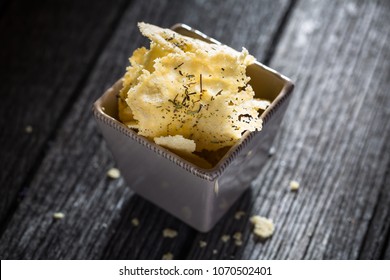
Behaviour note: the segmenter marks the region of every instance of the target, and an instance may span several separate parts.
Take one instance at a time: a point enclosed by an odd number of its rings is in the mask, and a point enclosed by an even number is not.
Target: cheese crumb
[[[233,235],[233,239],[238,240],[242,239],[242,233],[241,232],[237,232]]]
[[[65,214],[61,212],[56,212],[53,214],[53,218],[57,220],[63,219],[65,216]]]
[[[173,254],[169,252],[167,253],[162,256],[162,260],[172,260],[173,258]]]
[[[131,221],[131,222],[134,227],[138,227],[139,225],[139,220],[137,218],[133,218]]]
[[[250,221],[254,226],[253,233],[262,239],[266,239],[273,235],[274,229],[274,225],[272,221],[272,220],[257,215],[250,217]]]
[[[245,217],[245,212],[243,211],[240,211],[236,212],[234,217],[235,217],[236,220],[240,220],[244,215]]]
[[[167,228],[163,230],[163,237],[166,238],[175,238],[178,234],[179,233],[175,230],[168,228]]]
[[[203,248],[207,246],[207,243],[204,241],[199,241],[199,244],[200,248]]]
[[[226,243],[227,242],[230,240],[230,236],[228,235],[223,235],[221,238],[222,241]]]
[[[120,171],[116,168],[112,168],[107,171],[107,176],[112,179],[118,179],[120,176]]]
[[[189,139],[187,139],[180,135],[176,135],[174,136],[168,136],[154,137],[154,142],[159,145],[176,151],[181,151],[185,153],[191,153],[195,151],[196,145],[194,141]]]
[[[299,182],[298,182],[294,180],[293,180],[291,181],[290,182],[290,190],[293,191],[297,191],[299,188]]]
[[[243,244],[242,239],[242,234],[241,232],[236,232],[233,236],[234,241],[235,239],[235,245],[237,246],[241,246]]]
[[[218,250],[216,249],[215,248],[212,252],[214,255],[218,253]]]
[[[27,125],[25,128],[25,132],[29,134],[33,132],[33,127],[31,125]]]

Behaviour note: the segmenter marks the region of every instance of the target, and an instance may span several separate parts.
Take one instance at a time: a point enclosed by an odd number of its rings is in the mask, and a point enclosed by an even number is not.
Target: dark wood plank
[[[0,69],[0,91],[2,99],[0,106],[0,125],[2,129],[0,136],[0,155],[1,159],[0,188],[0,228],[4,228],[7,216],[11,216],[19,200],[22,199],[37,165],[50,146],[54,131],[61,122],[70,105],[78,95],[88,73],[109,36],[126,1],[121,0],[109,1],[44,1],[17,1],[8,1],[1,13],[0,22],[0,36],[2,43],[0,55],[1,64]]]
[[[390,260],[390,244],[389,240],[390,238],[387,238],[387,242],[385,251],[383,257],[383,259],[388,260]]]
[[[370,221],[368,228],[367,234],[361,249],[359,257],[361,259],[390,259],[390,208],[388,205],[390,201],[390,167],[388,164],[387,169],[386,178],[383,182],[374,213]],[[388,147],[390,144],[390,140],[386,144]],[[386,150],[389,151],[390,147]]]
[[[0,3],[0,20],[6,10],[8,5],[9,5],[11,1],[9,0],[1,0]]]
[[[289,259],[347,259],[388,257],[388,253],[382,257],[380,252],[388,246],[390,201],[388,176],[390,160],[390,98],[388,91],[390,84],[390,47],[389,43],[390,5],[388,1],[305,1],[299,2],[290,19],[271,62],[271,66],[292,78],[296,83],[296,90],[275,145],[277,149],[275,156],[266,165],[253,183],[252,190],[245,195],[225,219],[210,233],[197,235],[188,258]],[[251,233],[248,216],[258,214],[272,218],[277,226],[273,237],[265,242],[256,242]],[[236,247],[233,242],[224,243],[220,241],[221,234],[232,234],[237,231],[243,234],[244,246]],[[301,187],[297,193],[289,192],[289,180],[299,180]],[[248,213],[244,220],[236,221],[233,216],[235,210],[243,210]],[[212,245],[199,249],[198,240],[204,240]],[[218,254],[213,254],[214,249],[218,250]]]
[[[111,40],[97,62],[96,66],[69,112],[68,116],[59,129],[47,154],[34,175],[25,198],[20,204],[0,241],[1,258],[45,259],[56,258],[94,259],[99,258],[138,258],[157,259],[170,250],[176,258],[184,258],[193,239],[195,231],[139,197],[134,195],[122,180],[109,180],[106,176],[106,170],[114,164],[105,144],[97,130],[90,111],[91,104],[103,91],[123,74],[128,58],[132,51],[147,41],[142,39],[136,27],[136,23],[141,20],[164,26],[168,26],[181,21],[193,26],[226,43],[238,48],[245,44],[256,56],[263,58],[272,42],[272,37],[289,6],[289,1],[247,1],[245,5],[236,1],[223,1],[134,1],[126,10],[119,26],[115,31]],[[161,232],[167,226],[179,231],[179,235],[175,240],[163,239]],[[52,219],[52,215],[56,210],[65,213],[65,218],[58,221]],[[131,219],[137,217],[141,224],[137,227],[132,226]]]

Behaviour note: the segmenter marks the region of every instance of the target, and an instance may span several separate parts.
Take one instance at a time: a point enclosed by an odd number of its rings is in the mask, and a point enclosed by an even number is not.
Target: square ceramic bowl
[[[118,121],[117,95],[122,85],[122,80],[118,81],[101,96],[95,103],[93,109],[94,116],[123,176],[130,187],[139,195],[157,205],[199,231],[206,232],[210,230],[229,208],[249,186],[251,182],[265,164],[268,158],[268,153],[279,127],[293,89],[293,85],[290,79],[259,63],[248,66],[247,73],[251,78],[251,84],[257,97],[268,100],[272,103],[261,115],[263,122],[263,129],[259,132],[246,132],[240,141],[230,148],[211,169],[204,169],[189,162],[172,152],[139,135],[133,130]],[[177,24],[171,28],[180,34],[200,39],[215,44],[221,43],[184,24]]]

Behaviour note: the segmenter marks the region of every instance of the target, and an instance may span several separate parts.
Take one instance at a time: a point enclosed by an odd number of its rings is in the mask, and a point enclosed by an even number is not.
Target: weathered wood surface
[[[76,7],[68,13],[82,34],[90,34],[92,54],[77,49],[83,37],[75,31],[74,42],[64,47],[63,54],[73,50],[70,63],[87,55],[85,65],[79,68],[61,67],[62,56],[58,57],[58,70],[74,77],[63,82],[54,70],[47,71],[39,84],[45,93],[42,103],[35,90],[28,97],[35,100],[33,111],[21,94],[16,74],[23,74],[8,58],[10,73],[2,68],[1,73],[13,80],[0,89],[8,102],[0,105],[17,115],[12,127],[2,119],[2,127],[21,130],[1,139],[9,146],[1,146],[3,171],[0,183],[0,193],[12,193],[2,205],[0,214],[7,218],[0,241],[0,258],[5,259],[137,259],[160,259],[165,252],[172,252],[175,258],[200,259],[216,258],[227,259],[323,259],[390,258],[390,140],[390,98],[388,91],[390,84],[389,40],[390,6],[388,1],[287,1],[212,1],[152,1],[133,1],[120,12],[118,7],[106,5],[108,17],[101,19],[91,18],[85,29],[77,25],[75,14],[86,13],[85,7]],[[90,113],[91,104],[105,89],[121,76],[131,51],[146,41],[137,33],[136,22],[142,20],[167,27],[176,22],[184,22],[236,48],[245,45],[255,56],[296,81],[296,89],[275,144],[276,152],[253,182],[250,188],[213,230],[205,234],[197,232],[133,193],[122,179],[109,180],[105,173],[114,163]],[[274,236],[265,242],[255,242],[247,219],[254,213],[272,218],[277,226]],[[37,142],[39,151],[24,155],[37,135],[31,134],[23,135],[24,125],[43,116],[47,118],[41,129],[45,131]],[[17,60],[31,71],[24,82],[31,88],[39,75],[30,64],[42,58],[38,55],[30,61]],[[220,239],[222,234],[243,233],[243,246],[236,246],[232,240],[224,244]],[[91,26],[102,20],[114,29],[107,35],[98,34]],[[12,18],[7,9],[0,17],[0,36],[11,35],[4,26]],[[179,236],[174,239],[163,239],[161,231],[168,227],[178,230]],[[288,184],[293,178],[302,184],[297,194],[288,191]],[[42,39],[40,48],[50,53],[53,44]],[[54,221],[51,216],[56,210],[65,213],[65,219]],[[232,218],[238,209],[248,214],[239,221]],[[57,104],[50,110],[51,118],[46,117],[47,106],[53,103]],[[138,228],[131,225],[131,219],[137,217],[140,221]],[[54,93],[66,87],[61,101]],[[23,187],[23,197],[15,201],[16,192]],[[19,48],[7,48],[9,57]],[[198,247],[201,239],[209,244],[204,248]],[[21,102],[23,110],[11,104]],[[64,39],[60,34],[50,40]]]
[[[2,130],[0,137],[1,168],[0,179],[1,185],[0,208],[0,228],[4,228],[7,217],[11,217],[18,199],[22,199],[43,157],[49,149],[58,127],[62,123],[75,99],[83,87],[87,76],[95,64],[97,58],[111,35],[111,30],[115,27],[125,1],[75,1],[4,1],[0,15],[1,60],[0,73],[1,80],[0,87],[2,101],[0,105],[0,123]],[[27,132],[26,127],[31,127],[32,131]]]
[[[389,61],[390,49],[388,43],[389,30],[384,22],[389,22],[389,3],[345,1],[301,1],[294,10],[271,62],[271,66],[292,78],[297,83],[295,95],[291,102],[276,144],[278,151],[253,183],[251,198],[241,200],[236,208],[270,217],[276,222],[276,232],[272,239],[262,244],[253,241],[247,221],[239,224],[229,216],[209,235],[199,235],[199,239],[212,240],[225,233],[244,232],[245,241],[243,248],[235,248],[233,244],[220,246],[224,258],[233,255],[238,258],[315,259],[331,259],[382,258],[389,238],[389,197],[390,187],[388,180],[390,153],[389,137],[390,130]],[[188,257],[207,258],[211,256],[211,249],[205,250],[195,246]],[[301,183],[300,191],[296,194],[288,192],[288,184],[293,178]]]

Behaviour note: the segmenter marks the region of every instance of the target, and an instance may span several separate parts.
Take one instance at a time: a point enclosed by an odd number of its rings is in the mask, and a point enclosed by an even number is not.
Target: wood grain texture
[[[374,214],[370,221],[368,230],[364,241],[361,247],[359,258],[362,259],[390,259],[390,208],[388,205],[390,201],[390,165],[387,166],[386,176],[380,191],[379,195],[378,200],[374,209]]]
[[[289,259],[333,259],[388,258],[389,230],[390,186],[388,177],[390,158],[390,98],[388,91],[390,84],[390,50],[389,41],[390,4],[385,1],[368,2],[358,1],[300,1],[291,16],[270,65],[296,81],[296,89],[276,143],[277,151],[274,157],[268,162],[252,185],[252,190],[245,195],[227,217],[210,233],[197,235],[188,258]],[[255,213],[274,219],[276,229],[274,236],[265,242],[255,242],[247,218]],[[244,246],[236,247],[233,242],[224,243],[219,240],[222,234],[232,234],[237,231],[243,234]],[[290,180],[298,180],[301,186],[297,193],[290,192],[288,186]],[[242,222],[233,218],[234,210],[243,210],[248,214]],[[199,248],[198,240],[204,240],[212,245],[205,248]],[[217,254],[213,254],[214,249],[218,250]]]
[[[390,47],[387,42],[389,38],[390,8],[388,1],[317,1],[301,0],[295,6],[286,1],[254,1],[246,5],[239,5],[235,0],[221,3],[205,1],[156,1],[151,4],[140,1],[131,3],[124,12],[119,24],[77,96],[63,116],[64,121],[58,128],[42,161],[33,172],[24,196],[0,240],[0,258],[5,259],[19,258],[24,259],[160,259],[165,252],[172,252],[175,258],[200,259],[367,259],[390,258],[390,140],[390,97],[387,92],[390,85]],[[165,26],[181,21],[200,29],[223,42],[238,48],[243,44],[255,55],[295,81],[297,86],[275,144],[276,152],[266,164],[249,189],[210,233],[199,233],[133,193],[122,179],[110,180],[104,174],[114,163],[104,142],[97,130],[89,109],[93,101],[122,74],[130,52],[146,41],[140,37],[134,24],[141,20]],[[272,238],[264,242],[254,239],[248,219],[253,213],[273,218],[277,229]],[[236,232],[242,233],[243,246],[236,246],[233,241],[221,242],[221,236],[225,234],[232,236]],[[178,230],[179,234],[176,239],[163,239],[161,231],[168,227]],[[299,181],[301,186],[297,193],[289,192],[288,185],[291,179]],[[51,215],[58,210],[66,214],[63,220],[54,220]],[[237,210],[244,210],[247,214],[239,220],[233,219]],[[131,222],[132,218],[138,218],[141,224],[135,228]],[[207,241],[207,247],[200,248],[199,241]],[[54,122],[43,126],[52,131]],[[26,166],[15,159],[13,166]],[[10,174],[8,180],[17,180],[16,174]],[[45,89],[52,93],[54,83]],[[35,114],[26,110],[27,117]]]
[[[119,0],[111,1],[51,1],[18,1],[7,1],[3,8],[0,19],[0,35],[2,42],[0,57],[0,75],[1,79],[0,90],[2,101],[0,105],[0,125],[2,129],[0,136],[0,193],[0,229],[6,225],[5,218],[11,216],[19,200],[23,199],[26,190],[29,186],[31,177],[36,170],[42,157],[50,148],[50,144],[57,127],[62,121],[74,99],[78,95],[86,76],[94,65],[96,57],[115,24],[117,16],[121,14],[121,9],[126,1]],[[27,131],[26,127],[31,127],[31,131]]]
[[[0,258],[5,259],[19,258],[28,259],[63,259],[134,258],[159,259],[166,252],[172,252],[176,258],[185,258],[192,243],[196,232],[171,216],[132,193],[123,180],[109,180],[106,176],[106,172],[114,163],[104,142],[97,130],[89,108],[102,92],[123,74],[129,56],[134,49],[147,42],[139,34],[135,24],[141,20],[163,26],[169,26],[177,22],[185,22],[236,48],[246,45],[252,53],[262,59],[272,43],[272,37],[289,6],[289,1],[251,1],[244,5],[236,1],[152,1],[133,1],[124,12],[119,25],[112,34],[112,38],[98,59],[95,66],[69,111],[63,123],[57,130],[49,149],[42,162],[34,173],[25,197],[10,221],[0,241]],[[179,237],[175,239],[163,239],[161,232],[167,226],[179,231]],[[66,214],[63,220],[54,220],[51,215],[58,210]],[[131,219],[137,217],[141,224],[137,227],[132,226]]]

